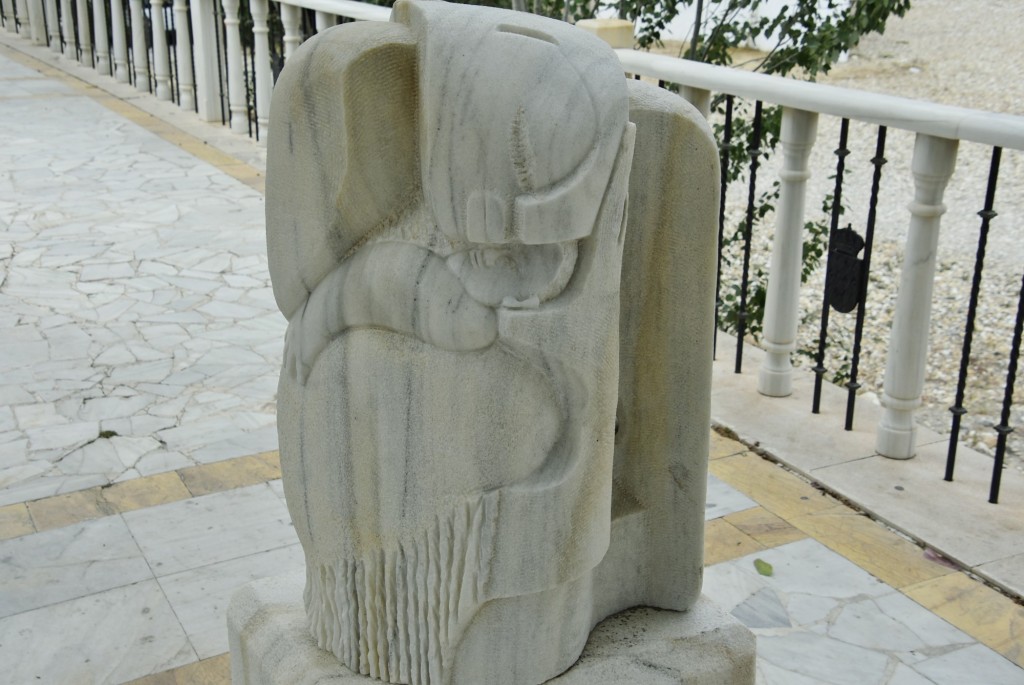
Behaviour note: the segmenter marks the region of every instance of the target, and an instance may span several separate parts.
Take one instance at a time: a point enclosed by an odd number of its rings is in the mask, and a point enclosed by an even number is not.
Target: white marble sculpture
[[[270,267],[277,304],[290,321],[278,397],[280,448],[285,494],[307,561],[305,601],[309,629],[318,644],[355,672],[395,683],[536,684],[556,676],[577,660],[592,628],[606,616],[637,604],[686,611],[700,595],[708,427],[718,169],[708,125],[681,99],[651,86],[627,80],[608,46],[567,24],[519,13],[442,3],[398,1],[390,23],[356,22],[321,33],[298,49],[275,86],[268,151],[267,214]]]

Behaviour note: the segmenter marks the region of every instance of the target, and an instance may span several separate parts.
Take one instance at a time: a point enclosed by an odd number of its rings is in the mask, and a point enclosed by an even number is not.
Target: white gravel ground
[[[838,65],[821,81],[841,86],[997,112],[1024,115],[1024,47],[1024,4],[1019,0],[916,0],[906,17],[890,21],[885,34],[866,37],[846,62]],[[1004,149],[995,208],[999,215],[991,226],[965,404],[970,413],[965,417],[962,438],[982,451],[993,452],[1005,385],[1010,345],[1024,261],[1024,152]],[[947,213],[943,218],[932,315],[931,346],[921,421],[935,430],[948,433],[962,340],[980,224],[977,213],[983,206],[991,148],[962,142],[955,173],[946,192]],[[909,216],[906,206],[913,188],[909,167],[914,135],[890,129],[881,192],[860,375],[864,393],[881,389],[891,321]],[[876,127],[852,122],[844,194],[848,211],[843,218],[862,234],[866,222]],[[831,190],[840,121],[822,116],[811,166],[813,173],[808,200],[808,219],[821,219],[820,201]],[[816,347],[822,280],[820,273],[804,288],[803,301],[806,322],[801,329],[801,348]],[[833,314],[832,323],[839,341],[826,365],[834,370],[852,345],[853,316]],[[772,217],[755,229],[756,263],[766,270],[773,221]],[[730,216],[741,218],[746,198],[745,180],[729,189]],[[767,188],[781,162],[772,158],[762,168],[760,186]],[[1011,439],[1010,463],[1021,469],[1024,439]],[[1014,409],[1010,425],[1024,425],[1024,411]]]

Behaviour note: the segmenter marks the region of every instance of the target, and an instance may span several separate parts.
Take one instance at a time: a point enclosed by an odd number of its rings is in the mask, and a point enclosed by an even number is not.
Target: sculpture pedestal
[[[566,672],[548,682],[563,685],[597,685],[683,683],[690,685],[753,685],[755,674],[755,641],[752,632],[702,597],[690,611],[681,613],[643,608],[631,609],[609,617],[594,629],[578,662]],[[307,629],[302,600],[304,576],[301,572],[252,582],[233,596],[228,613],[232,682],[236,685],[316,684],[321,685],[366,685],[381,682],[349,671],[333,655],[317,647]]]

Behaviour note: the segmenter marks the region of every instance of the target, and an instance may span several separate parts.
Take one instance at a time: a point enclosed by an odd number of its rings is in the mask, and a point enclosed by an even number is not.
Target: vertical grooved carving
[[[463,625],[480,606],[483,583],[481,556],[483,530],[493,519],[486,510],[493,506],[491,498],[485,496],[434,519],[432,525],[415,536],[372,551],[356,559],[342,559],[330,564],[308,565],[305,599],[311,630],[319,646],[330,651],[354,671],[389,682],[423,685],[443,682],[452,651],[460,638]]]

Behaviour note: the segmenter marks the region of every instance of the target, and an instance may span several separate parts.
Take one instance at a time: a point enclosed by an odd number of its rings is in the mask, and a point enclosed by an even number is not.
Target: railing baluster
[[[45,23],[46,25],[48,46],[52,52],[61,53],[61,44],[60,25],[57,2],[56,0],[44,0]]]
[[[93,20],[93,26],[95,34],[95,44],[94,48],[95,62],[95,68],[98,73],[105,75],[111,75],[109,48],[109,37],[107,28],[106,5],[105,0],[93,0],[92,4]]]
[[[725,99],[726,106],[723,129],[723,136],[720,146],[720,201],[718,227],[718,251],[716,275],[715,302],[715,322],[713,338],[713,359],[717,357],[717,334],[720,323],[719,318],[719,313],[721,305],[721,279],[726,197],[733,132],[733,118],[734,96],[728,94]]]
[[[867,300],[874,232],[877,215],[877,206],[882,172],[882,168],[887,162],[884,156],[887,131],[886,126],[879,126],[875,154],[871,161],[874,169],[869,204],[869,209],[864,241],[864,256],[861,265],[860,286],[852,352],[850,379],[846,384],[847,392],[847,400],[845,430],[849,431],[853,429],[853,425],[857,390],[861,387],[858,381],[859,364]]]
[[[61,19],[60,24],[63,43],[61,53],[64,58],[70,60],[77,60],[77,44],[75,36],[75,24],[71,0],[60,0],[60,15]]]
[[[192,45],[194,52],[193,62],[196,91],[196,109],[200,119],[209,122],[222,120],[221,100],[219,96],[220,86],[219,24],[216,0],[188,0],[190,12]]]
[[[221,0],[224,16],[224,23],[226,47],[226,64],[228,80],[228,93],[230,116],[230,127],[232,131],[239,133],[246,133],[248,126],[248,120],[246,116],[246,106],[244,66],[239,26],[239,0]]]
[[[705,89],[688,87],[689,86],[679,86],[678,94],[689,102],[706,118],[710,117],[711,101],[711,92]]]
[[[188,5],[185,0],[174,0],[173,7],[176,34],[175,45],[175,53],[177,65],[177,77],[179,105],[182,109],[195,110],[194,86],[192,54],[192,40],[191,36]]]
[[[3,24],[7,31],[13,33],[17,33],[17,24],[16,15],[17,11],[13,0],[3,0],[0,3],[0,19],[2,19]]]
[[[93,51],[92,38],[89,20],[90,14],[88,0],[76,0],[75,7],[77,35],[78,55],[78,59],[81,63],[89,66],[93,66]]]
[[[904,460],[915,455],[916,431],[913,414],[920,405],[924,381],[936,253],[941,217],[945,210],[942,200],[946,185],[954,170],[958,141],[918,133],[916,138],[912,166],[915,189],[914,198],[909,205],[911,217],[891,333],[883,393],[880,397],[884,412],[877,429],[876,449],[880,455]]]
[[[747,306],[747,294],[749,283],[749,271],[752,235],[756,198],[756,179],[761,151],[760,147],[762,132],[762,115],[763,105],[762,101],[757,100],[755,107],[751,144],[747,151],[750,158],[748,199],[744,232],[743,260],[738,318],[737,340],[735,366],[735,373],[741,373],[744,342],[746,331],[746,321],[748,317]]]
[[[129,0],[129,10],[131,25],[132,56],[136,89],[149,92],[150,77],[149,72],[146,26],[142,0]]]
[[[284,31],[284,54],[286,62],[293,55],[295,50],[302,43],[302,37],[299,28],[301,17],[301,9],[293,5],[281,3],[280,8],[280,15]]]
[[[761,345],[766,352],[759,374],[758,391],[766,396],[783,397],[792,394],[792,369],[790,355],[795,350],[799,320],[799,296],[801,283],[806,187],[811,174],[808,168],[808,159],[817,135],[817,113],[788,108],[783,108],[780,138],[783,156],[782,167],[779,173],[781,184],[764,313],[763,330]]]
[[[169,45],[167,43],[167,31],[165,23],[164,10],[165,0],[151,0],[151,5],[154,67],[155,83],[155,94],[158,100],[172,100]]]
[[[842,210],[842,188],[845,169],[845,159],[849,152],[847,148],[849,125],[849,120],[844,118],[841,124],[839,147],[834,152],[837,158],[837,163],[832,201],[829,240],[826,249],[826,274],[825,285],[823,293],[818,348],[816,355],[816,365],[813,369],[815,375],[815,379],[812,403],[812,413],[816,414],[820,413],[820,398],[824,372],[825,374],[824,358],[827,341],[827,333],[830,310],[830,305],[828,275],[828,261],[836,234],[839,229],[839,217]]]
[[[318,33],[326,29],[334,26],[337,22],[336,16],[327,12],[316,11],[315,16],[315,26]]]
[[[963,405],[973,340],[974,329],[990,224],[991,219],[997,216],[993,209],[1002,149],[996,146],[992,151],[984,208],[977,213],[982,218],[963,341],[955,401],[950,408],[952,420],[944,478],[947,482],[953,480],[958,442],[962,416],[968,412]]]
[[[998,500],[1008,435],[1014,430],[1009,424],[1019,355],[1024,327],[1024,278],[1022,278],[1022,284],[1018,299],[1018,307],[1008,366],[1000,424],[994,427],[998,434],[990,490],[989,502],[995,504]]]
[[[31,20],[28,0],[11,0],[11,5],[15,13],[14,30],[18,34],[31,40],[33,35],[31,25]]]
[[[14,14],[12,22],[8,29],[19,35],[32,37],[31,24],[29,17],[29,3],[24,0],[10,0],[10,4],[11,10]]]
[[[124,8],[122,0],[111,0],[111,12],[114,69],[115,80],[120,83],[128,83],[130,79],[130,71],[128,67],[127,33],[126,29]]]
[[[250,13],[253,19],[255,88],[255,99],[258,135],[259,133],[265,141],[269,123],[269,106],[273,85],[269,45],[268,4],[267,0],[249,0]]]
[[[27,22],[22,24],[27,26],[25,33],[32,41],[35,45],[45,45],[47,41],[47,34],[46,27],[45,12],[43,0],[16,0],[16,2],[24,2],[26,9],[24,16],[27,17]]]

